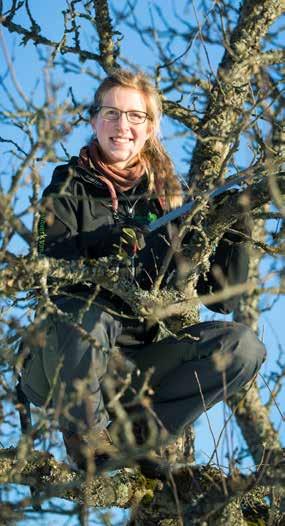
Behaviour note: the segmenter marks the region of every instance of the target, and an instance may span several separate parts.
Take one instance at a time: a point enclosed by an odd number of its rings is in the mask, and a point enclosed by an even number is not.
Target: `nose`
[[[120,113],[119,119],[116,121],[119,129],[128,129],[129,127],[129,121],[128,121],[126,113],[122,113],[124,112]]]

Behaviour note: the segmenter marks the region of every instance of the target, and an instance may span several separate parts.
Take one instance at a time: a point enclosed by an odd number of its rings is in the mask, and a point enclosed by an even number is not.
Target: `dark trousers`
[[[123,403],[130,404],[133,394],[139,390],[149,369],[154,368],[150,381],[153,393],[151,397],[153,409],[167,431],[173,435],[178,434],[187,423],[192,423],[203,413],[205,409],[235,393],[254,377],[265,358],[265,348],[250,328],[234,322],[213,321],[196,324],[184,330],[178,337],[168,337],[148,345],[120,348],[121,353],[126,360],[127,364],[133,367],[131,386],[123,397]],[[53,388],[53,398],[55,405],[63,392],[64,404],[69,404],[68,409],[61,411],[61,426],[73,432],[82,431],[83,427],[99,430],[107,426],[110,419],[105,403],[106,397],[102,389],[108,366],[112,361],[113,349],[123,330],[121,323],[108,313],[93,304],[84,314],[81,325],[86,332],[79,331],[69,322],[50,319],[46,327],[47,338],[45,347],[28,366],[22,381],[22,388],[31,401],[38,404],[43,403],[48,396],[48,391]],[[79,300],[64,300],[60,306],[65,311],[76,317],[84,303]],[[47,393],[39,392],[45,386]],[[84,387],[84,396],[80,396]]]

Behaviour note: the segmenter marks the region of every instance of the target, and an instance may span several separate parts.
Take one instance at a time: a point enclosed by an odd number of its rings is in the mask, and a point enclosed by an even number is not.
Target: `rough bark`
[[[140,507],[133,513],[132,524],[136,526],[160,524],[162,526],[169,524],[198,525],[204,520],[210,524],[212,519],[228,505],[236,517],[234,501],[245,496],[255,486],[260,488],[260,495],[266,495],[270,486],[279,487],[282,495],[285,494],[283,489],[285,480],[284,465],[284,456],[282,451],[270,456],[266,457],[267,469],[249,476],[237,475],[233,477],[225,477],[220,470],[210,467],[192,467],[186,466],[167,476],[166,482],[145,479],[138,473],[131,473],[126,470],[122,470],[113,475],[94,477],[90,480],[86,479],[80,474],[73,471],[62,463],[57,463],[52,456],[45,453],[30,450],[27,457],[27,450],[23,445],[17,449],[12,448],[0,450],[0,480],[1,484],[14,483],[36,486],[39,493],[38,500],[55,496],[90,506],[101,507],[118,506],[124,508],[132,506],[134,510],[141,499],[144,504],[142,517]]]
[[[201,126],[200,134],[204,140],[198,140],[194,151],[189,175],[199,190],[207,188],[223,177],[230,155],[231,150],[240,134],[241,130],[244,125],[244,114],[242,110],[248,96],[250,85],[250,80],[253,73],[253,63],[260,53],[260,45],[270,26],[281,13],[282,9],[280,0],[266,0],[262,2],[258,0],[246,0],[242,6],[238,22],[229,42],[229,47],[226,51],[217,72],[217,76]]]
[[[260,463],[263,457],[265,448],[276,448],[280,447],[280,441],[278,433],[271,422],[269,412],[262,402],[257,384],[255,382],[250,390],[245,389],[233,396],[229,402],[230,407],[234,410],[237,421],[256,464]],[[250,296],[244,295],[237,310],[234,315],[234,319],[251,327],[258,334],[259,308],[259,294],[251,294]],[[249,277],[249,281],[257,279],[259,275],[260,251],[251,246]],[[253,230],[253,238],[262,241],[264,240],[264,221],[256,221]]]
[[[96,26],[99,38],[99,46],[100,54],[103,66],[105,71],[108,72],[112,69],[119,66],[116,63],[116,58],[118,55],[118,50],[115,45],[113,41],[114,31],[112,27],[112,22],[110,16],[108,2],[105,0],[94,0],[94,2],[96,13]]]
[[[30,450],[30,444],[22,445],[18,448],[0,449],[0,480],[1,484],[13,483],[35,486],[41,499],[41,493],[45,498],[54,496],[96,507],[106,507],[117,506],[123,508],[128,508],[141,500],[145,495],[152,496],[153,490],[158,483],[154,481],[150,484],[140,475],[131,474],[124,470],[119,471],[116,475],[97,476],[88,481],[81,473],[74,471],[65,464],[57,462],[52,455],[45,453]]]

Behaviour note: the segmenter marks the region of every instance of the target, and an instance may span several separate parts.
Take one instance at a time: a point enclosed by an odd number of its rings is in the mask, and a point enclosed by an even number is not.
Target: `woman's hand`
[[[137,252],[145,247],[145,240],[144,235],[142,229],[137,226],[132,226],[126,225],[128,226],[122,226],[121,229],[120,242],[118,256],[123,258],[135,256]]]

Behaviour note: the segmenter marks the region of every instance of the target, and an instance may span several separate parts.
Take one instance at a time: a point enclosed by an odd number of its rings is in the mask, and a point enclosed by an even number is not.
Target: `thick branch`
[[[94,0],[94,4],[96,12],[96,26],[99,37],[99,47],[101,60],[101,64],[106,72],[119,65],[116,64],[116,59],[118,55],[118,48],[114,45],[113,38],[114,33],[110,16],[109,11],[108,2],[105,0]]]
[[[259,64],[265,66],[267,66],[275,64],[283,64],[285,61],[285,50],[273,50],[275,51],[270,51],[263,53],[258,56],[254,58],[255,64]]]
[[[163,109],[165,114],[169,117],[180,122],[187,127],[188,127],[194,131],[199,131],[200,124],[200,120],[188,109],[175,102],[167,100],[163,100]]]
[[[126,508],[139,502],[143,497],[147,498],[148,506],[144,507],[144,524],[152,525],[159,524],[159,519],[176,518],[181,513],[187,524],[190,518],[192,525],[201,524],[201,519],[208,519],[231,502],[250,491],[255,487],[284,487],[285,482],[284,455],[282,451],[277,453],[269,452],[265,459],[265,464],[258,473],[248,476],[243,476],[238,474],[233,477],[227,477],[218,469],[210,467],[186,467],[174,472],[168,482],[149,481],[140,475],[128,473],[122,470],[111,476],[104,476],[93,477],[91,481],[86,482],[82,475],[71,470],[65,464],[57,462],[51,455],[36,451],[29,452],[28,461],[25,454],[21,454],[20,449],[11,448],[0,450],[0,483],[14,483],[34,486],[48,497],[54,496],[73,501],[84,503],[89,506],[104,507],[116,506]],[[176,507],[173,493],[174,483],[180,505],[180,511]]]
[[[0,478],[1,484],[12,483],[35,486],[39,492],[43,492],[48,496],[54,496],[72,501],[83,502],[87,505],[99,507],[106,507],[117,506],[123,508],[128,508],[147,494],[152,494],[146,484],[142,484],[143,477],[129,474],[122,470],[114,476],[107,475],[94,478],[87,483],[83,475],[72,470],[67,465],[55,461],[54,457],[48,454],[37,451],[29,452],[27,461],[25,455],[23,456],[20,451],[14,448],[0,450]]]
[[[277,448],[281,446],[278,433],[274,428],[270,420],[269,410],[262,403],[258,387],[255,383],[245,394],[244,390],[234,395],[229,401],[230,407],[234,410],[238,425],[240,427],[251,454],[256,464],[260,463],[264,453],[264,448]],[[245,294],[240,301],[239,307],[234,314],[234,319],[249,326],[254,331],[258,334],[259,304],[259,295],[255,294]],[[257,279],[259,275],[260,252],[251,246],[249,276],[249,280],[253,281]],[[256,221],[253,230],[253,234],[256,239],[262,241],[265,235],[263,221]]]
[[[270,26],[282,12],[281,0],[265,0],[261,2],[257,0],[246,0],[242,7],[238,23],[230,41],[230,47],[225,53],[218,71],[217,79],[212,92],[202,125],[201,134],[207,141],[199,140],[194,151],[190,175],[194,178],[198,188],[203,189],[208,188],[211,183],[215,183],[222,176],[230,149],[240,132],[239,122],[243,106],[247,98],[249,90],[249,84],[253,69],[253,59],[255,64],[260,52],[260,41],[266,34]]]
[[[262,403],[257,385],[254,384],[245,396],[244,390],[236,394],[230,399],[229,403],[230,407],[234,410],[238,425],[240,427],[251,454],[256,464],[260,463],[263,457],[265,448],[276,448],[280,447],[280,441],[278,433],[274,428],[270,420],[268,409]]]

